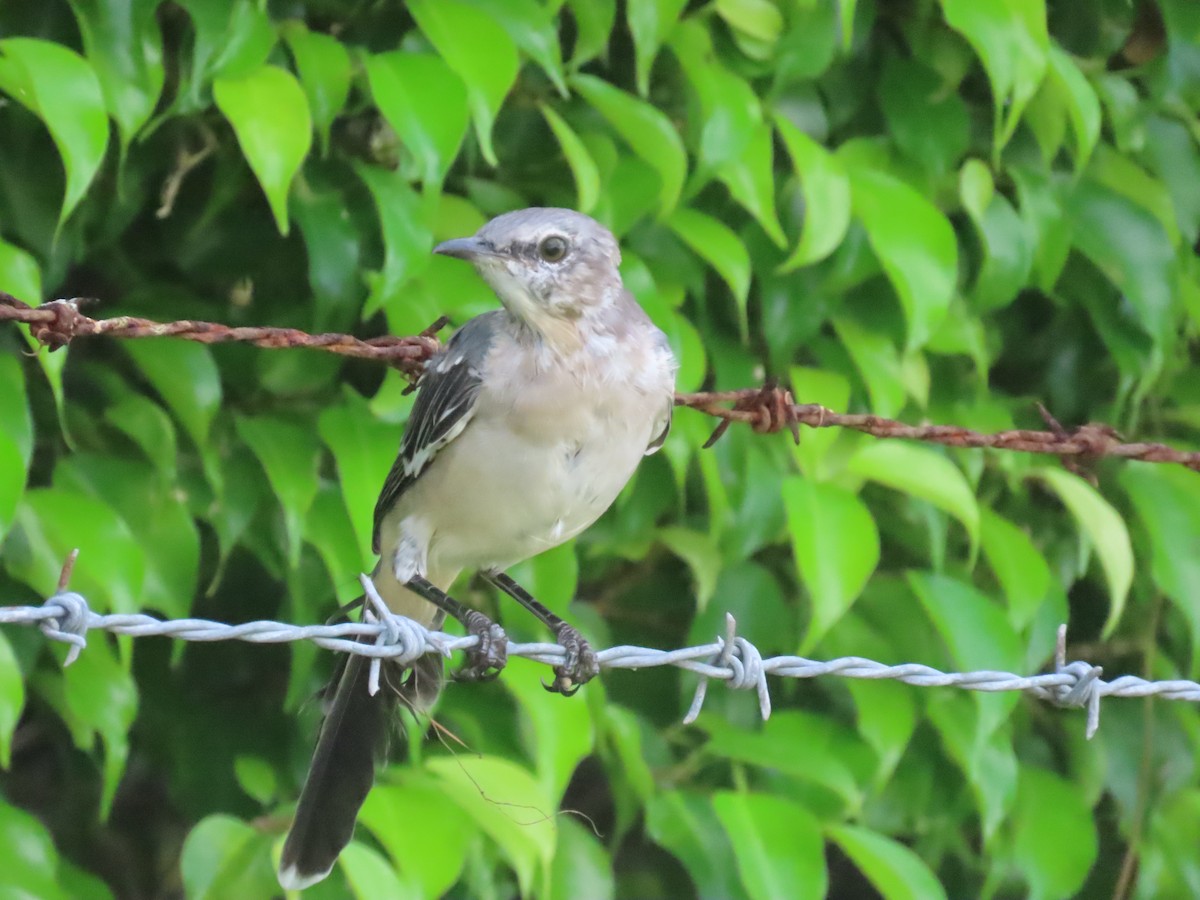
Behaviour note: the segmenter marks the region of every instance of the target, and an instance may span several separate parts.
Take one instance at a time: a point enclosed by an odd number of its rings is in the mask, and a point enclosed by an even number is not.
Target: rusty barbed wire
[[[1050,430],[1016,429],[986,434],[959,426],[930,424],[912,425],[872,414],[838,413],[818,404],[797,404],[790,392],[771,381],[762,387],[720,392],[677,393],[675,403],[722,420],[704,446],[711,446],[734,421],[747,424],[759,433],[776,433],[787,429],[798,443],[800,425],[813,428],[842,427],[880,438],[909,440],[965,449],[992,449],[1059,456],[1069,468],[1101,458],[1110,457],[1153,463],[1175,463],[1200,473],[1200,451],[1184,451],[1156,442],[1124,442],[1112,427],[1095,423],[1065,429],[1039,405]],[[35,340],[55,351],[75,338],[102,335],[126,338],[173,337],[205,343],[248,342],[263,348],[308,348],[387,363],[414,380],[440,345],[435,335],[447,324],[444,316],[416,337],[387,336],[365,339],[337,333],[311,334],[294,328],[228,326],[217,323],[187,320],[162,323],[137,317],[90,318],[78,310],[84,299],[56,300],[34,307],[0,291],[0,319],[28,324]]]

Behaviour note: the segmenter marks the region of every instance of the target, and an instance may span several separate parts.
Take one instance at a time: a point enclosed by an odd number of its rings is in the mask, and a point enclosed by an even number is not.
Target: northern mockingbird
[[[578,634],[504,574],[504,569],[570,539],[591,525],[614,501],[643,457],[661,447],[671,423],[676,362],[665,338],[624,287],[619,274],[620,250],[612,233],[587,216],[567,209],[533,208],[498,216],[471,237],[445,241],[433,252],[470,261],[505,307],[473,318],[427,363],[398,454],[375,507],[373,542],[380,558],[371,579],[390,610],[435,627],[448,612],[482,638],[465,672],[477,678],[504,665],[502,633],[483,616],[466,609],[445,593],[463,570],[477,570],[547,624],[569,653],[549,688],[568,695],[599,671],[594,654]],[[374,778],[374,760],[388,733],[389,691],[368,695],[366,658],[356,655],[346,658],[327,694],[327,713],[281,860],[278,880],[285,888],[300,889],[325,877],[351,836],[356,816]],[[390,673],[391,698],[423,711],[435,700],[441,683],[441,659],[427,654],[404,676]]]

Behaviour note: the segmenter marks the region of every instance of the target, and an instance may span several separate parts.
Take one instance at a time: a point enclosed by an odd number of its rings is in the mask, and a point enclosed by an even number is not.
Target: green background
[[[1194,247],[1200,227],[1200,6],[1191,0],[713,0],[416,0],[412,2],[52,0],[0,4],[0,288],[25,299],[98,296],[95,314],[411,335],[445,312],[457,324],[497,303],[466,265],[430,256],[434,241],[471,233],[492,214],[537,203],[587,210],[622,237],[625,281],[670,339],[681,361],[680,390],[744,388],[778,375],[804,403],[988,430],[1039,426],[1037,400],[1069,425],[1102,420],[1134,438],[1200,447],[1200,276]],[[367,802],[356,840],[312,897],[947,897],[1200,896],[1200,717],[1185,703],[1109,700],[1095,741],[1085,742],[1082,716],[1018,697],[838,680],[772,681],[775,715],[760,723],[754,696],[714,686],[697,724],[680,725],[696,680],[669,668],[607,674],[569,701],[541,691],[542,668],[516,660],[495,684],[450,686],[435,716],[453,738],[409,741],[408,761],[391,766]],[[663,452],[647,461],[611,512],[579,539],[512,572],[596,642],[673,648],[713,640],[729,611],[764,654],[851,655],[949,668],[1037,672],[1051,657],[1056,626],[1069,621],[1073,652],[1117,674],[1194,679],[1200,667],[1200,475],[1175,467],[1100,461],[1093,484],[1047,457],[939,448],[807,429],[799,446],[737,425],[710,451],[699,450],[714,420],[682,409]],[[82,548],[73,584],[97,610],[316,623],[357,593],[356,574],[369,566],[370,512],[412,402],[397,372],[312,351],[98,339],[31,356],[21,328],[0,331],[0,603],[35,603],[51,592],[65,551]],[[317,689],[333,661],[311,646],[200,645],[96,635],[73,667],[33,629],[4,628],[0,646],[0,897],[262,897],[276,891],[272,865],[312,748]],[[541,638],[530,618],[468,581],[461,598],[497,614],[515,639]]]

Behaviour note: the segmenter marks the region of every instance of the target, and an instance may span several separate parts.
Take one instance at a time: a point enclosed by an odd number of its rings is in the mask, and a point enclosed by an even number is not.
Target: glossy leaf
[[[288,558],[292,567],[298,563],[305,516],[317,493],[318,485],[317,479],[318,451],[315,435],[291,422],[279,418],[238,416],[235,420],[238,434],[252,450],[262,465],[268,480],[282,508],[289,542]]]
[[[377,783],[365,801],[359,819],[390,855],[393,863],[407,880],[416,880],[425,896],[441,896],[456,882],[466,861],[469,846],[477,833],[466,813],[455,804],[446,802],[437,782],[418,773],[407,773],[399,783]],[[422,827],[412,827],[419,820]]]
[[[805,204],[803,225],[800,239],[781,268],[785,272],[820,261],[829,255],[842,241],[850,224],[851,212],[851,195],[849,178],[840,160],[785,118],[776,117],[775,127],[786,148],[799,179]]]
[[[266,195],[280,233],[286,235],[289,229],[287,198],[292,182],[311,146],[312,136],[312,118],[304,91],[291,73],[277,67],[266,65],[242,76],[217,78],[213,84],[214,100],[234,129],[243,152]]]
[[[635,53],[636,80],[638,93],[644,97],[648,94],[651,68],[659,50],[667,40],[686,5],[686,0],[631,0],[626,5],[626,21],[634,43]]]
[[[462,808],[478,826],[495,841],[514,870],[523,893],[528,893],[536,877],[545,872],[553,859],[556,842],[556,830],[553,820],[554,804],[526,770],[508,761],[494,757],[475,757],[468,760],[443,758],[431,760],[427,767],[437,778],[444,796]]]
[[[1071,783],[1050,772],[1031,766],[1023,766],[1020,773],[1014,820],[1014,852],[1016,865],[1031,888],[1030,897],[1037,898],[1072,896],[1080,890],[1098,856],[1099,844],[1090,809]],[[1065,834],[1073,835],[1071,841],[1063,842],[1059,839]]]
[[[163,88],[165,77],[162,40],[155,14],[157,3],[152,0],[124,0],[115,3],[98,0],[71,0],[79,25],[86,56],[99,80],[108,110],[118,126],[122,147],[126,148],[153,112]]]
[[[1025,107],[1036,91],[1044,75],[1048,62],[1049,41],[1044,0],[940,0],[947,23],[971,42],[987,72],[993,93],[996,150],[1006,144],[1016,128]]]
[[[1151,552],[1151,570],[1155,584],[1164,592],[1188,623],[1193,651],[1192,673],[1196,672],[1200,666],[1196,651],[1200,646],[1200,609],[1194,600],[1200,596],[1200,555],[1195,552],[1195,539],[1200,533],[1200,477],[1186,470],[1162,466],[1129,465],[1120,475],[1120,482],[1132,500],[1139,520],[1149,537]]]
[[[474,6],[460,0],[414,0],[407,7],[420,28],[445,62],[465,83],[476,134],[485,159],[492,165],[498,164],[492,142],[492,127],[498,113],[516,78],[519,64],[517,49],[511,37],[494,19]]]
[[[795,898],[824,897],[828,880],[819,825],[813,816],[801,806],[783,798],[762,794],[745,794],[726,791],[715,794],[711,801],[733,847],[741,880],[752,898],[775,898],[785,896]]]
[[[866,230],[871,246],[888,276],[903,307],[907,324],[907,344],[910,349],[922,346],[944,319],[953,295],[957,274],[957,243],[949,223],[941,212],[909,185],[881,171],[855,166],[850,171],[854,214]]]
[[[748,253],[737,235],[720,221],[690,208],[682,207],[675,210],[667,221],[670,228],[698,255],[713,267],[727,284],[736,302],[741,326],[744,335],[748,326],[746,307],[749,292],[751,263]]]
[[[382,900],[403,900],[417,896],[418,886],[404,883],[394,868],[375,850],[363,844],[352,841],[342,852],[338,859],[338,864],[345,873],[347,881],[356,897],[375,898]]]
[[[554,134],[571,169],[577,192],[577,209],[582,212],[590,212],[598,203],[600,192],[600,173],[586,146],[569,124],[550,106],[542,104],[539,108],[549,127]]]
[[[1089,544],[1099,559],[1108,587],[1110,604],[1103,631],[1105,635],[1111,634],[1121,618],[1133,578],[1134,560],[1127,526],[1113,506],[1082,478],[1060,469],[1047,467],[1036,470],[1033,474],[1047,485],[1060,499],[1075,520],[1085,552]]]
[[[687,166],[686,154],[680,137],[668,118],[652,106],[592,76],[576,75],[571,84],[609,123],[634,152],[655,169],[660,179],[659,194],[659,207],[663,215],[668,214],[677,204],[682,188]]]
[[[973,547],[978,543],[980,513],[977,501],[961,470],[939,452],[916,444],[894,441],[878,441],[863,445],[850,460],[848,469],[856,474],[926,501],[954,516],[964,526]]]
[[[829,835],[851,859],[886,900],[933,900],[946,897],[945,891],[933,872],[913,850],[878,832],[858,826],[842,825],[830,830]]]
[[[801,647],[801,653],[814,646],[821,637],[848,610],[860,593],[879,561],[880,553],[878,530],[869,510],[857,496],[835,485],[817,483],[794,476],[783,481],[783,499],[794,552],[800,576],[808,592],[812,610],[809,628]]]
[[[394,51],[370,56],[365,63],[372,94],[382,114],[405,145],[418,159],[423,180],[429,185],[440,185],[455,158],[466,134],[470,119],[467,91],[458,77],[442,59],[433,55]],[[437,93],[424,90],[422,85],[439,84]]]
[[[25,704],[25,692],[22,671],[10,645],[3,632],[0,632],[0,769],[9,770],[11,765],[12,738]]]
[[[59,226],[65,221],[83,197],[104,159],[109,133],[105,102],[100,82],[90,65],[73,51],[58,44],[38,39],[14,37],[0,40],[0,89],[39,117],[50,132],[66,170],[65,193],[58,219]]]
[[[269,853],[270,837],[238,819],[224,815],[212,815],[200,821],[190,832],[184,842],[180,863],[181,876],[189,898],[209,900],[237,896],[266,896],[278,891]]]
[[[502,26],[520,50],[538,64],[561,95],[567,96],[567,89],[564,77],[559,39],[550,10],[535,0],[468,0],[471,4],[485,11]]]
[[[344,45],[329,35],[311,31],[298,21],[289,21],[284,27],[283,34],[296,65],[297,71],[322,148],[328,149],[330,130],[334,120],[346,104],[350,91],[352,71],[350,56]]]
[[[201,345],[187,342],[131,341],[124,345],[143,375],[158,392],[196,445],[202,448],[207,442],[209,428],[222,399],[222,390],[220,376],[210,351]],[[179,377],[180,373],[185,373],[186,377]]]

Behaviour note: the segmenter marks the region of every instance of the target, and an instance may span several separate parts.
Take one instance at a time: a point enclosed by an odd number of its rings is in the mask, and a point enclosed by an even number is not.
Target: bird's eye
[[[560,261],[566,256],[568,249],[568,244],[566,239],[557,235],[551,235],[543,240],[538,247],[538,252],[542,259],[548,262],[555,263]]]

